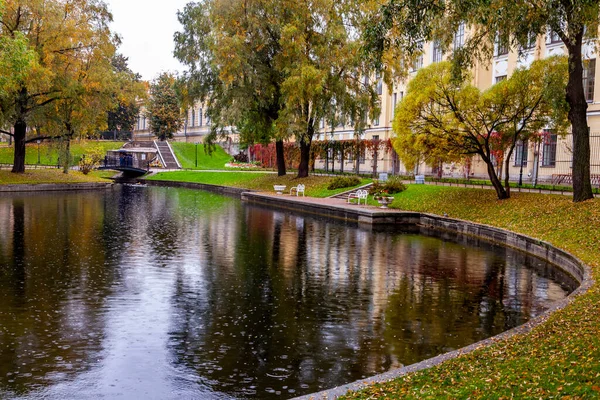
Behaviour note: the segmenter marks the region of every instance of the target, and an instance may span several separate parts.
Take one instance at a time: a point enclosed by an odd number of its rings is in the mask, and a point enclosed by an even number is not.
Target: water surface
[[[552,302],[564,298],[576,284],[541,260],[507,249],[463,237],[425,236],[415,232],[363,230],[354,225],[286,213],[240,203],[237,199],[192,190],[122,186],[105,192],[0,195],[0,398],[141,398],[148,399],[193,398],[288,398],[339,385],[453,350],[518,326],[547,309]]]

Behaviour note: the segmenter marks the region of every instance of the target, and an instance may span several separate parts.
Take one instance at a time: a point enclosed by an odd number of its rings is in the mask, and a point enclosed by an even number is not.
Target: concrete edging
[[[0,185],[0,193],[36,192],[51,191],[70,191],[93,190],[107,189],[113,186],[113,183],[91,182],[83,182],[81,183],[49,184],[20,184]]]
[[[350,392],[363,389],[376,383],[385,382],[407,374],[429,368],[484,347],[489,346],[520,334],[525,334],[545,322],[552,313],[565,307],[577,297],[587,292],[594,282],[590,268],[575,256],[548,243],[535,238],[487,225],[431,214],[359,207],[342,204],[328,204],[317,199],[277,196],[252,192],[247,190],[213,185],[163,181],[143,181],[155,186],[179,187],[208,190],[219,193],[230,194],[239,194],[242,200],[250,203],[275,207],[279,209],[305,213],[356,222],[369,225],[395,225],[414,226],[463,234],[514,248],[546,260],[571,276],[580,283],[579,287],[565,299],[556,302],[545,312],[522,325],[500,334],[451,352],[445,353],[423,361],[323,391],[293,398],[297,400],[322,399],[335,399]]]
[[[214,193],[241,196],[245,192],[251,192],[250,190],[246,189],[237,188],[217,185],[198,183],[187,182],[165,181],[154,180],[138,179],[137,181],[148,186],[169,187],[181,188],[194,189],[199,189],[209,191]]]

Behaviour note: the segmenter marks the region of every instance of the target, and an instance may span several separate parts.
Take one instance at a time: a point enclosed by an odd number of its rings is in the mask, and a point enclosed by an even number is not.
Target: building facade
[[[510,173],[511,179],[517,179],[521,174],[524,182],[542,182],[569,183],[572,164],[572,139],[570,134],[560,137],[546,130],[540,143],[519,143],[512,156]],[[529,67],[534,60],[554,55],[566,55],[566,49],[556,33],[550,32],[546,35],[531,38],[527,49],[511,50],[501,42],[496,44],[493,58],[489,63],[476,65],[473,69],[473,84],[483,91],[496,83],[508,78],[517,67]],[[381,113],[371,121],[360,139],[386,141],[393,138],[392,126],[396,105],[402,100],[407,89],[407,84],[420,68],[448,58],[437,41],[423,44],[423,54],[415,60],[408,78],[405,82],[396,82],[391,89],[380,79],[373,80],[380,96]],[[407,175],[416,174],[434,175],[444,177],[460,177],[487,178],[486,164],[475,156],[467,166],[453,163],[433,166],[421,164],[414,170],[408,171],[399,160],[394,151],[379,151],[377,163],[372,158],[372,154],[367,154],[357,164],[351,157],[341,166],[341,158],[331,164],[335,170],[351,171],[358,164],[360,173],[372,172],[375,164],[378,172]],[[584,88],[588,104],[588,123],[590,127],[591,165],[594,186],[600,185],[600,88],[594,84],[598,71],[596,64],[596,50],[593,42],[584,45]],[[205,109],[201,104],[188,111],[183,129],[174,135],[174,140],[196,143],[201,143],[210,130],[210,119],[204,114]],[[322,122],[320,132],[313,140],[340,141],[354,139],[356,134],[351,126],[326,127]],[[134,132],[134,140],[147,140],[152,137],[145,117],[142,112]],[[238,136],[232,131],[228,140],[221,145],[231,154],[235,154],[239,149]],[[462,24],[455,34],[453,46],[456,50],[464,44],[468,29]],[[317,159],[315,165],[317,169],[330,169],[329,160]]]

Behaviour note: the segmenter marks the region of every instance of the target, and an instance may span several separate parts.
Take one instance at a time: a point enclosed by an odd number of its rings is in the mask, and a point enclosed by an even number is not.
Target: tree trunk
[[[64,155],[65,156],[63,162],[63,173],[68,175],[69,171],[71,157],[70,148],[70,136],[67,136],[66,139]]]
[[[499,200],[507,199],[510,197],[504,188],[501,182],[496,173],[495,168],[492,162],[488,159],[483,159],[486,163],[489,177],[493,186],[496,191]]]
[[[300,141],[300,162],[298,168],[298,173],[297,177],[300,178],[308,177],[309,173],[309,168],[310,148],[310,142],[307,143],[304,139]]]
[[[372,174],[373,178],[377,178],[378,164],[378,147],[377,149],[378,144],[375,144],[376,147],[375,147],[373,151],[372,170]]]
[[[276,144],[276,159],[278,172],[278,176],[285,176],[286,174],[285,156],[284,153],[284,143],[282,139],[276,141],[275,146]]]
[[[12,173],[25,173],[25,163],[26,147],[25,143],[26,135],[26,130],[27,126],[25,120],[19,118],[14,125],[14,157]]]
[[[566,99],[570,107],[568,117],[572,127],[573,145],[573,165],[572,170],[573,192],[573,201],[578,202],[593,198],[590,173],[590,154],[589,131],[587,123],[587,104],[583,88],[583,68],[581,51],[582,49],[582,42],[583,30],[577,37],[573,45],[567,46],[569,54],[569,78],[566,90]]]
[[[509,181],[510,177],[510,161],[512,154],[513,154],[516,142],[514,140],[513,143],[509,150],[505,159],[505,171],[504,184],[505,190],[507,194],[507,197],[510,197],[510,185]],[[522,158],[523,151],[521,151],[521,156]],[[521,159],[521,163],[523,162]]]
[[[300,178],[308,177],[309,173],[309,166],[311,145],[312,139],[314,135],[314,126],[311,119],[308,124],[306,135],[303,135],[300,140],[300,162],[298,168],[298,173],[297,177]]]
[[[344,171],[345,153],[345,151],[343,145],[340,151],[340,171],[343,175]]]

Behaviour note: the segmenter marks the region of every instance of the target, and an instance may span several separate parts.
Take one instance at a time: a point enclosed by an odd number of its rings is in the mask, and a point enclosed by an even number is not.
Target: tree
[[[276,58],[281,54],[280,37],[280,24],[274,22],[279,16],[278,4],[270,1],[256,0],[230,3],[210,1],[189,4],[177,15],[184,31],[175,34],[176,57],[190,69],[184,76],[188,104],[199,99],[208,103],[207,113],[211,118],[211,134],[206,138],[210,144],[221,133],[227,134],[224,128],[235,125],[240,133],[240,140],[245,144],[261,143],[265,144],[274,139],[276,144],[278,175],[286,175],[283,142],[287,134],[277,130],[275,122],[278,118],[281,107],[281,71],[275,68]]]
[[[298,177],[308,176],[311,140],[322,120],[334,120],[343,116],[354,123],[358,133],[363,131],[369,111],[375,109],[378,99],[373,86],[362,78],[371,74],[360,61],[356,36],[359,25],[361,2],[350,0],[341,1],[323,0],[302,4],[292,1],[271,2],[264,0],[255,0],[243,2],[218,2],[209,0],[188,5],[179,17],[185,31],[176,35],[176,56],[190,68],[186,76],[188,94],[207,100],[209,113],[213,122],[213,133],[230,125],[235,125],[248,143],[276,140],[279,173],[285,173],[283,140],[294,135],[302,153]]]
[[[15,150],[14,155],[13,172],[20,173],[25,171],[25,154],[28,123],[33,120],[42,120],[45,108],[60,98],[66,89],[65,85],[71,72],[64,68],[82,54],[94,47],[95,32],[107,30],[108,23],[112,18],[104,3],[97,0],[68,0],[64,1],[6,0],[0,24],[0,36],[3,41],[11,40],[26,43],[30,68],[24,68],[12,78],[12,84],[5,87],[0,99],[0,111],[5,121],[13,125],[13,133]]]
[[[388,80],[391,70],[406,72],[407,61],[420,51],[421,42],[436,39],[448,49],[458,26],[464,22],[471,24],[471,34],[465,45],[454,54],[454,69],[456,74],[478,60],[488,61],[492,56],[495,42],[499,40],[514,48],[520,46],[527,48],[532,35],[545,35],[549,32],[555,32],[563,42],[568,52],[568,82],[564,91],[569,108],[568,116],[573,136],[573,201],[582,201],[593,197],[590,176],[590,156],[589,129],[587,123],[587,106],[583,86],[582,48],[585,41],[595,44],[600,14],[599,2],[584,0],[546,0],[542,1],[510,0],[497,0],[490,2],[474,1],[470,2],[458,1],[439,2],[435,0],[388,0],[377,14],[373,14],[372,20],[364,35],[367,43],[365,49],[377,66],[386,69]]]
[[[176,77],[172,74],[167,72],[163,72],[150,84],[150,97],[148,103],[147,113],[150,123],[150,129],[161,141],[173,137],[173,133],[179,130],[183,125],[181,109],[175,87]]]
[[[133,131],[140,112],[139,100],[145,97],[145,89],[141,81],[141,76],[130,69],[128,65],[128,58],[120,54],[116,54],[113,58],[111,62],[117,85],[117,89],[114,94],[114,101],[115,105],[107,114],[107,120],[108,130],[114,132],[129,132]]]
[[[430,159],[443,158],[448,161],[475,154],[485,162],[488,174],[499,199],[510,198],[509,173],[510,158],[518,142],[534,138],[544,126],[551,126],[557,134],[567,132],[567,106],[562,93],[567,80],[567,67],[565,58],[554,57],[543,60],[535,61],[529,69],[517,69],[510,78],[495,85],[483,92],[462,80],[453,80],[450,62],[436,63],[420,70],[409,84],[407,94],[399,105],[394,122],[394,130],[398,137],[394,144],[401,158],[408,164],[414,161],[414,154],[421,154]],[[504,161],[505,181],[503,186],[495,165],[502,166]]]
[[[307,177],[309,170],[311,142],[322,120],[333,121],[343,119],[353,125],[357,136],[362,133],[367,123],[367,117],[373,117],[379,113],[378,104],[379,100],[375,85],[369,80],[373,73],[360,59],[360,44],[355,33],[360,32],[362,2],[350,0],[343,1],[321,0],[309,3],[288,1],[281,3],[289,14],[289,18],[283,28],[281,42],[282,48],[281,67],[285,74],[285,78],[282,84],[282,100],[285,106],[278,121],[279,125],[294,134],[300,147],[300,162],[298,168],[298,177]]]
[[[117,43],[108,26],[110,19],[107,11],[98,14],[98,8],[82,8],[79,12],[88,14],[87,20],[93,23],[94,29],[87,30],[80,37],[80,43],[86,43],[84,48],[72,50],[70,58],[56,60],[57,66],[62,73],[57,81],[61,88],[60,96],[44,108],[44,119],[47,131],[54,138],[60,138],[61,146],[61,160],[64,173],[68,173],[71,159],[70,148],[71,140],[76,137],[90,136],[98,131],[106,128],[106,112],[114,107],[114,99],[113,95],[117,90],[117,77],[113,72],[111,62],[115,53]],[[63,62],[62,66],[57,64]]]

